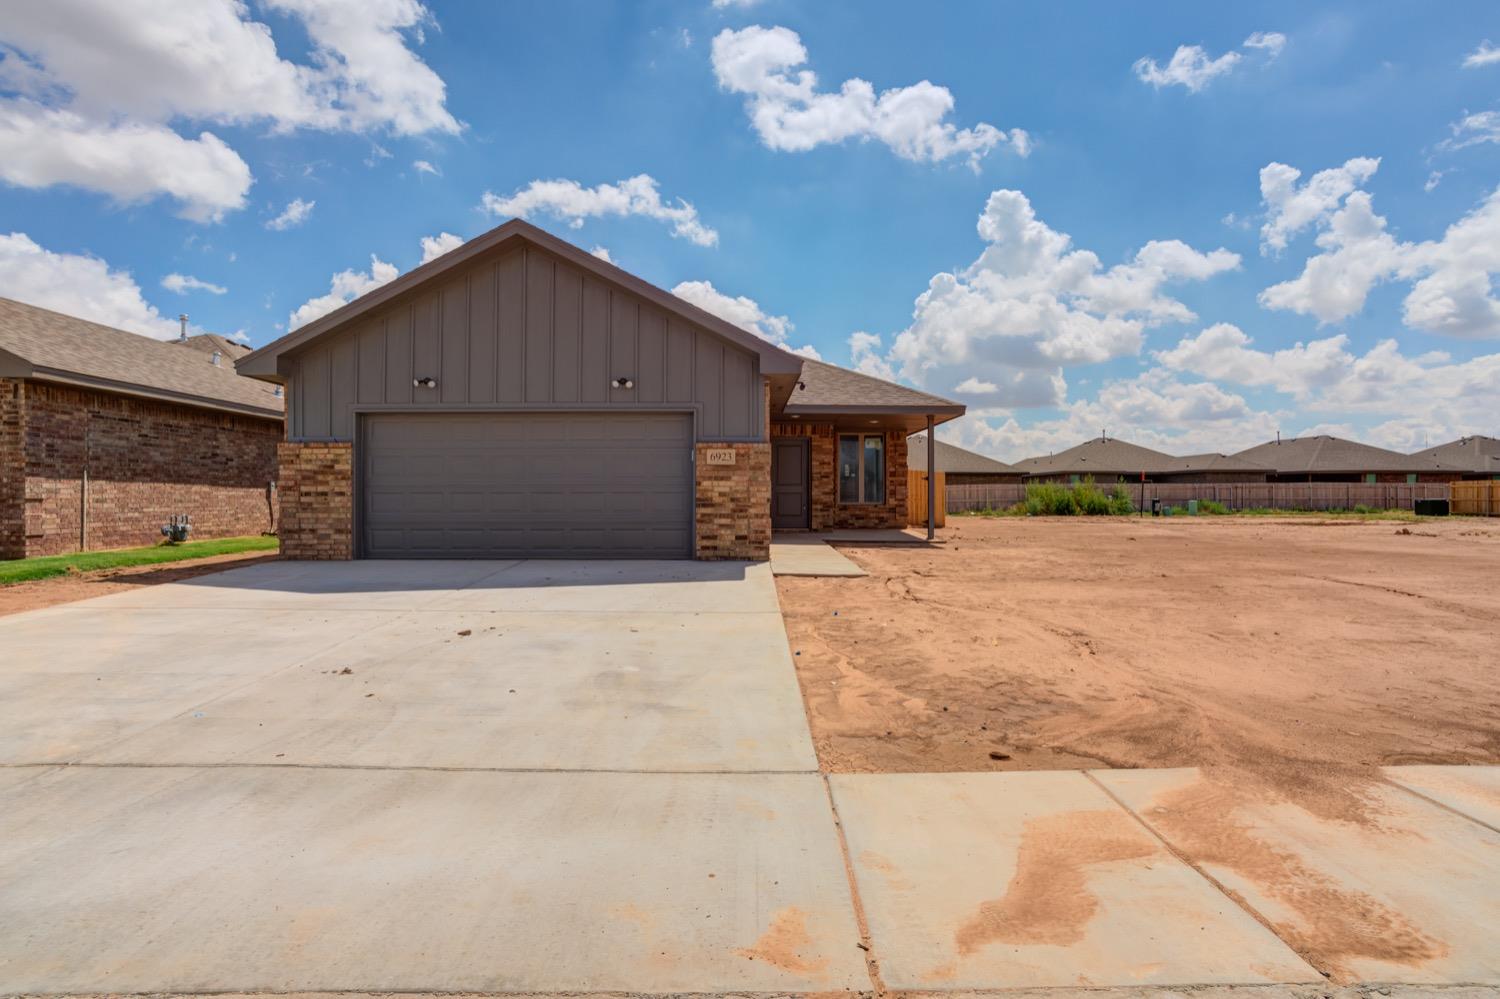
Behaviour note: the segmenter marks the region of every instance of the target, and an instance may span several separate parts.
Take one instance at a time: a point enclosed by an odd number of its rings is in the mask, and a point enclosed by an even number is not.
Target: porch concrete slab
[[[1042,987],[1184,985],[1322,981],[1318,974],[1264,927],[1163,847],[1141,824],[1078,771],[967,774],[835,775],[829,778],[883,977],[891,989],[994,990]]]
[[[1182,854],[1239,896],[1335,981],[1500,984],[1500,954],[1495,927],[1500,926],[1500,833],[1392,786],[1377,782],[1362,788],[1366,803],[1363,816],[1321,817],[1288,802],[1272,802],[1202,778],[1195,769],[1097,772],[1095,777]]]
[[[940,535],[932,542],[927,541],[925,528],[909,527],[908,528],[868,529],[837,529],[818,532],[816,536],[832,543],[855,546],[862,544],[886,546],[893,545],[925,545],[946,543]]]
[[[1419,765],[1383,768],[1387,778],[1404,787],[1465,815],[1500,832],[1500,766],[1455,766]]]
[[[0,790],[0,868],[7,872],[0,910],[0,993],[372,991],[393,992],[602,992],[631,993],[796,992],[869,988],[848,886],[824,789],[818,776],[539,774],[279,768],[68,768]]]
[[[527,560],[439,598],[429,605],[430,609],[560,612],[780,613],[769,567],[764,563],[716,561]]]
[[[107,598],[10,616],[0,622],[0,763],[70,762],[264,676],[307,660],[390,619],[388,614],[341,612],[200,613],[175,607],[119,608]]]
[[[817,536],[790,534],[774,536],[770,546],[770,567],[774,576],[840,577],[861,577],[867,575],[863,569]]]
[[[566,613],[427,610],[403,615],[286,670],[277,671],[85,758],[93,762],[222,763],[669,771],[816,771],[817,764],[780,615],[750,613]]]
[[[333,562],[274,561],[100,598],[87,603],[118,608],[144,608],[177,607],[187,611],[231,610],[355,610],[412,609],[456,592],[522,563],[513,560],[364,560]]]

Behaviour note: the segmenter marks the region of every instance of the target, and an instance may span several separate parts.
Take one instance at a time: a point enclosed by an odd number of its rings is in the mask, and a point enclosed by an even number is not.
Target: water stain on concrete
[[[1275,847],[1255,834],[1251,826],[1235,816],[1243,802],[1239,791],[1214,781],[1201,780],[1163,796],[1146,815],[1174,846],[1196,863],[1233,871],[1296,916],[1269,920],[1280,937],[1315,967],[1342,983],[1359,978],[1350,961],[1368,959],[1415,967],[1448,954],[1448,945],[1426,934],[1405,917],[1368,893],[1342,886],[1322,872],[1311,868],[1292,852]],[[1372,822],[1368,827],[1379,832],[1381,826]]]
[[[814,943],[807,930],[807,914],[795,905],[779,909],[773,916],[769,927],[752,947],[737,949],[735,954],[750,960],[759,960],[785,971],[806,976],[823,976],[829,964],[828,957],[814,955]]]
[[[1099,909],[1099,898],[1088,886],[1088,866],[1104,863],[1140,859],[1156,853],[1159,847],[1125,814],[1115,809],[1054,814],[1028,820],[1023,827],[1014,874],[1002,898],[982,903],[974,916],[959,928],[954,937],[960,956],[966,956],[991,943],[1069,946],[1083,940],[1087,925]]]

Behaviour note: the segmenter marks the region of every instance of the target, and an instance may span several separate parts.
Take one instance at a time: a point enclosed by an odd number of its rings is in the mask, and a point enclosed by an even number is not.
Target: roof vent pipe
[[[214,350],[211,356],[211,363],[217,367],[221,364],[222,355],[220,351]]]
[[[178,342],[186,342],[188,338],[187,326],[189,317],[185,313],[179,315],[180,331]]]

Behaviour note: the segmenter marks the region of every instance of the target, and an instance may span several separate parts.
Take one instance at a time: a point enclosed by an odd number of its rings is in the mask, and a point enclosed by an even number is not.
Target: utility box
[[[1417,499],[1414,503],[1414,512],[1420,516],[1446,516],[1450,514],[1450,502],[1446,499]]]

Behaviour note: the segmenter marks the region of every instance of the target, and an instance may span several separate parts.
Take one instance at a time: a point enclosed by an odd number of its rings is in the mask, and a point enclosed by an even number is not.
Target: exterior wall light
[[[614,388],[629,389],[634,389],[634,383],[632,379],[624,377],[617,377],[611,383]]]
[[[436,379],[431,377],[421,377],[413,380],[414,387],[433,389],[437,387],[438,383]]]

